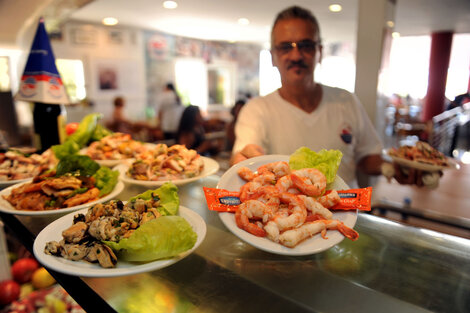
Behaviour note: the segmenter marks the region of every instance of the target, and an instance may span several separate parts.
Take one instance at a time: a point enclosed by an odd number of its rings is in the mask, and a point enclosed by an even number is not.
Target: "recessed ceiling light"
[[[242,25],[246,25],[250,24],[250,21],[246,18],[239,18],[238,20],[238,24]]]
[[[393,28],[395,24],[393,23],[395,22],[390,20],[386,22],[387,26],[391,28]]]
[[[163,3],[163,7],[167,9],[173,9],[177,8],[178,5],[177,2],[173,1],[164,1]]]
[[[399,38],[400,37],[400,33],[398,32],[392,32],[392,37],[395,38]]]
[[[104,25],[111,26],[118,24],[118,20],[116,18],[112,17],[107,17],[103,19],[102,22]]]
[[[342,6],[338,4],[333,4],[329,6],[329,10],[332,12],[340,12],[342,10]]]

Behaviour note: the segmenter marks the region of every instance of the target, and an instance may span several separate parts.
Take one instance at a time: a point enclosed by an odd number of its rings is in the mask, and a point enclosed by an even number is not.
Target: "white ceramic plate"
[[[210,158],[201,156],[204,163],[204,168],[200,175],[191,178],[172,180],[175,185],[183,185],[197,180],[215,173],[219,170],[219,166],[218,162]],[[127,171],[129,168],[129,164],[120,164],[113,169],[120,171],[120,179],[124,182],[129,184],[150,187],[158,187],[169,181],[164,180],[160,181],[146,181],[133,179],[127,176]]]
[[[459,169],[460,167],[458,163],[452,158],[447,158],[448,166],[435,165],[423,163],[402,158],[390,155],[387,149],[383,149],[382,153],[384,159],[388,161],[392,161],[400,165],[424,171],[433,172],[448,169]]]
[[[90,206],[99,203],[105,202],[116,197],[124,188],[124,183],[118,181],[118,182],[112,192],[105,196],[95,201],[72,207],[53,210],[36,211],[20,210],[15,209],[8,201],[3,198],[3,196],[8,196],[11,192],[11,190],[18,187],[23,184],[14,185],[1,191],[0,192],[0,211],[6,213],[18,215],[35,216],[54,215],[58,214],[62,214],[79,210]]]
[[[99,165],[109,167],[111,168],[116,166],[120,164],[129,162],[131,163],[135,160],[132,158],[127,158],[129,159],[111,160],[101,160],[95,159],[93,160],[99,164]],[[87,155],[87,148],[84,148],[79,151],[79,154],[83,155]]]
[[[327,230],[327,239],[322,238],[320,233],[302,242],[293,248],[289,248],[265,238],[255,236],[239,228],[235,223],[234,213],[219,213],[220,219],[231,232],[242,240],[255,247],[261,250],[276,254],[287,255],[308,255],[320,252],[326,250],[339,243],[345,238],[342,234],[335,230]],[[217,188],[233,191],[239,191],[240,187],[246,183],[241,179],[237,173],[239,168],[245,166],[254,171],[261,165],[278,161],[289,161],[289,156],[283,155],[267,155],[249,159],[241,162],[233,166],[228,170],[224,174],[219,181]],[[357,219],[357,209],[356,211],[338,212],[333,212],[333,218],[341,221],[348,227],[353,228]],[[338,175],[330,188],[338,190],[350,189],[348,186]]]
[[[33,178],[26,178],[24,179],[14,180],[4,181],[0,181],[0,190],[9,186],[11,186],[17,184],[26,182],[32,179]]]
[[[115,268],[102,268],[99,264],[82,261],[73,261],[58,257],[45,254],[44,249],[47,242],[54,241],[60,241],[62,238],[61,232],[73,224],[73,218],[76,214],[81,213],[86,214],[88,209],[84,209],[78,212],[71,213],[56,220],[43,229],[36,238],[34,243],[33,250],[35,256],[39,262],[46,265],[53,270],[69,275],[87,277],[110,277],[130,275],[151,271],[163,268],[173,264],[179,261],[190,254],[201,244],[205,237],[206,233],[206,225],[203,219],[195,212],[180,205],[179,210],[179,215],[186,219],[190,224],[197,235],[197,240],[193,248],[173,258],[153,261],[149,262],[134,262],[118,261]]]

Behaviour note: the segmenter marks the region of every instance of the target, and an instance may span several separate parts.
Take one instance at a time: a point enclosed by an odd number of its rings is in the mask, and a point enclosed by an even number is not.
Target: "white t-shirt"
[[[176,132],[178,129],[181,116],[184,109],[183,105],[177,104],[177,98],[173,92],[169,91],[165,91],[160,95],[159,100],[159,109],[162,113],[161,128],[164,132]]]
[[[356,163],[363,157],[370,154],[380,154],[382,150],[382,144],[374,127],[356,96],[345,90],[322,85],[323,91],[323,97],[318,107],[311,113],[307,113],[283,99],[277,91],[263,97],[254,98],[244,106],[241,111],[235,127],[236,139],[232,152],[240,151],[246,145],[251,143],[262,146],[267,154],[279,154],[290,155],[299,148],[304,146],[316,151],[323,149],[338,149],[344,154],[337,174],[352,188],[357,187],[356,174]]]

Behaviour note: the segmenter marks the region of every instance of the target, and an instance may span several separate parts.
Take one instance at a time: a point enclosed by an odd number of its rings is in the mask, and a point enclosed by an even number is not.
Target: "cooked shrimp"
[[[263,203],[259,201],[255,200],[248,200],[240,205],[236,211],[235,216],[235,220],[238,227],[245,230],[250,233],[256,236],[263,237],[267,236],[265,230],[255,223],[250,222],[250,219],[255,219],[262,220],[266,221],[271,218],[272,214],[270,209]]]
[[[323,238],[326,239],[326,230],[331,229],[340,231],[344,236],[354,241],[358,239],[358,233],[352,229],[346,226],[341,222],[337,220],[316,220],[318,221],[308,222],[297,228],[285,231],[279,237],[279,242],[284,245],[288,247],[294,247],[298,244],[304,240],[309,238],[316,234],[321,232]]]
[[[298,227],[304,223],[307,215],[307,212],[305,206],[301,200],[295,195],[287,193],[282,193],[280,198],[281,202],[289,204],[290,215],[286,216],[282,216],[278,215],[273,218],[273,220],[277,225],[280,231],[283,231],[287,229]]]
[[[299,195],[299,197],[309,211],[314,215],[320,215],[322,218],[327,219],[332,219],[333,213],[322,205],[319,201],[315,200],[314,198],[303,195]]]
[[[265,172],[265,173],[255,176],[252,181],[257,182],[258,182],[263,185],[271,185],[271,186],[275,185],[276,181],[276,177],[274,173],[269,172]]]
[[[247,167],[240,167],[237,172],[238,174],[243,180],[248,181],[248,182],[253,180],[256,176],[256,175],[252,170]]]
[[[336,190],[332,190],[331,192],[326,195],[317,198],[317,201],[321,204],[326,208],[330,208],[339,203],[340,203],[341,199],[339,195]]]
[[[252,198],[262,202],[266,204],[273,212],[277,211],[280,204],[280,194],[278,190],[273,186],[262,186],[258,188],[257,188],[254,193],[253,192]]]
[[[281,192],[288,192],[294,194],[299,194],[300,192],[299,190],[295,188],[292,182],[291,175],[287,175],[285,176],[284,176],[279,179],[278,180],[275,185],[277,189]]]
[[[291,174],[291,178],[294,186],[300,190],[303,193],[310,196],[319,196],[325,191],[326,187],[326,177],[322,172],[317,169],[313,168],[305,168],[300,170],[295,171]]]
[[[244,202],[253,198],[253,194],[254,195],[257,188],[261,187],[261,184],[257,182],[248,182],[241,187],[240,191],[240,195],[239,197],[241,202]]]
[[[280,162],[274,162],[270,163],[260,166],[257,171],[259,175],[267,172],[271,172],[272,173],[278,178],[290,174],[291,171],[288,163],[283,161],[278,161]]]

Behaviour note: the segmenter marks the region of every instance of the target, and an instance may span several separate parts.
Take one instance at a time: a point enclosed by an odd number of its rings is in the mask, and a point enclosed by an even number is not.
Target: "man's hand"
[[[396,163],[391,164],[391,163],[384,162],[381,167],[383,175],[387,177],[389,180],[393,177],[398,183],[402,184],[415,185],[419,187],[425,186],[431,189],[438,187],[440,178],[443,174],[442,171],[436,172],[427,172],[408,167],[404,167]]]
[[[264,149],[260,146],[253,144],[248,144],[240,151],[233,154],[230,161],[230,164],[233,165],[242,161],[253,157],[260,156],[265,154]]]

